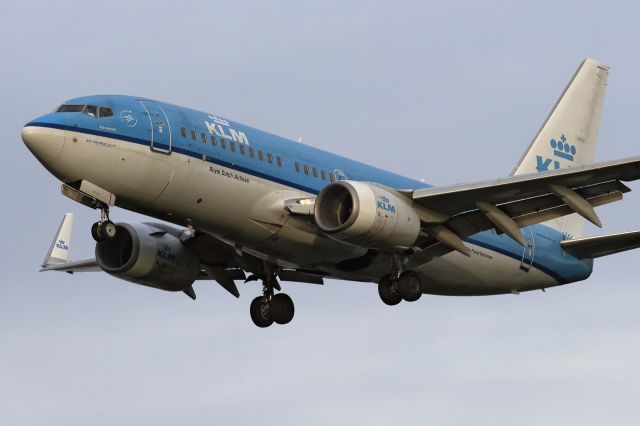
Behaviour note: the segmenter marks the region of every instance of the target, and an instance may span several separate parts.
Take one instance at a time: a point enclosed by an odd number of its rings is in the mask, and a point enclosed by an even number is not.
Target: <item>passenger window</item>
[[[220,140],[220,145],[222,149],[226,149],[226,141],[223,139]]]
[[[191,130],[191,137],[193,141],[197,140],[197,134],[195,130]]]
[[[105,107],[100,107],[98,111],[98,116],[101,118],[113,117],[113,112],[111,108]]]
[[[326,174],[324,170],[321,170],[321,178],[324,182],[326,179]]]
[[[295,162],[295,168],[296,172],[300,172],[301,168],[299,163],[297,162]]]
[[[278,167],[282,167],[282,158],[279,156],[277,156],[276,159],[277,159],[277,163]]]
[[[206,144],[207,142],[207,137],[205,133],[201,133],[201,140],[203,144]]]
[[[243,155],[244,157],[246,150],[244,145],[239,145],[239,149],[242,156]]]
[[[181,128],[181,134],[183,138],[187,136],[187,132],[186,128],[182,127]]]
[[[330,180],[332,183],[335,182],[335,177],[333,173],[331,173],[329,174]]]
[[[212,146],[216,146],[216,143],[217,145],[216,139],[214,135],[211,135],[210,139],[211,141]]]
[[[254,158],[254,150],[251,146],[249,149],[249,154],[250,158]]]
[[[263,161],[264,159],[264,154],[260,149],[258,152],[258,157],[260,161]]]
[[[267,154],[267,159],[269,164],[273,164],[273,155],[270,153]]]
[[[234,152],[236,151],[236,147],[235,142],[231,141],[229,142],[230,148],[230,149],[233,153]]]
[[[95,117],[96,117],[97,113],[97,106],[87,105],[84,110],[85,113],[90,116]]]
[[[305,175],[309,175],[309,167],[308,165],[304,165],[304,173]]]
[[[313,170],[313,176],[317,178],[318,176],[318,171],[316,167],[313,167],[312,172]]]

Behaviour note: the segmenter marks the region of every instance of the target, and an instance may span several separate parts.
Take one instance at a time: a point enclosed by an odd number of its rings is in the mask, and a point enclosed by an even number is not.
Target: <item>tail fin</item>
[[[519,175],[553,170],[592,163],[594,159],[601,114],[609,67],[593,59],[585,59],[581,64],[534,138],[511,175]],[[582,235],[583,219],[575,214],[549,221],[547,225],[559,230],[574,238]]]
[[[43,262],[42,267],[46,267],[61,264],[68,262],[71,234],[73,222],[73,213],[66,213],[52,242],[49,250]]]

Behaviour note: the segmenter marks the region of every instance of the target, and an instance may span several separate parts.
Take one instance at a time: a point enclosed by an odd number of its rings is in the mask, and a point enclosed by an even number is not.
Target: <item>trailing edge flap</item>
[[[573,240],[560,241],[560,243],[563,249],[568,253],[578,258],[595,258],[613,254],[637,248],[640,248],[640,231],[629,232],[595,237],[582,238]]]
[[[283,270],[278,273],[278,277],[283,281],[297,282],[324,285],[323,277],[320,275],[294,270]]]

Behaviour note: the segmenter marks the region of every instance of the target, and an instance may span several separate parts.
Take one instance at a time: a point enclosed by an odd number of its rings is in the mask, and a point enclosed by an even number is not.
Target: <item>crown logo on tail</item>
[[[563,133],[559,140],[551,139],[549,143],[554,150],[554,156],[562,158],[571,161],[573,161],[577,151],[575,145],[567,143],[566,137]]]

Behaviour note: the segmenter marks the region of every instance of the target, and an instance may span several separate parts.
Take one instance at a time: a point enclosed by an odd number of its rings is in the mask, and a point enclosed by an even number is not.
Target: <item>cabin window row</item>
[[[247,156],[252,159],[257,157],[259,161],[266,161],[270,164],[276,163],[278,167],[283,167],[283,161],[280,156],[275,156],[271,153],[266,152],[266,153],[261,150],[256,150],[252,147],[247,147],[243,144],[233,141],[229,141],[224,138],[219,138],[219,140],[213,135],[207,136],[207,134],[203,132],[198,135],[197,131],[192,129],[190,132],[191,139],[195,141],[200,139],[203,144],[210,142],[212,146],[220,146],[221,149],[226,150],[227,146],[231,152],[238,152],[243,156],[249,155]],[[188,132],[185,127],[181,127],[181,134],[183,138],[187,137]]]
[[[328,178],[331,182],[335,182],[335,175],[330,172],[326,172],[322,169],[318,169],[317,167],[311,166],[297,162],[295,162],[295,169],[298,173],[302,172],[307,176],[311,175],[316,178],[320,177],[324,182]]]

